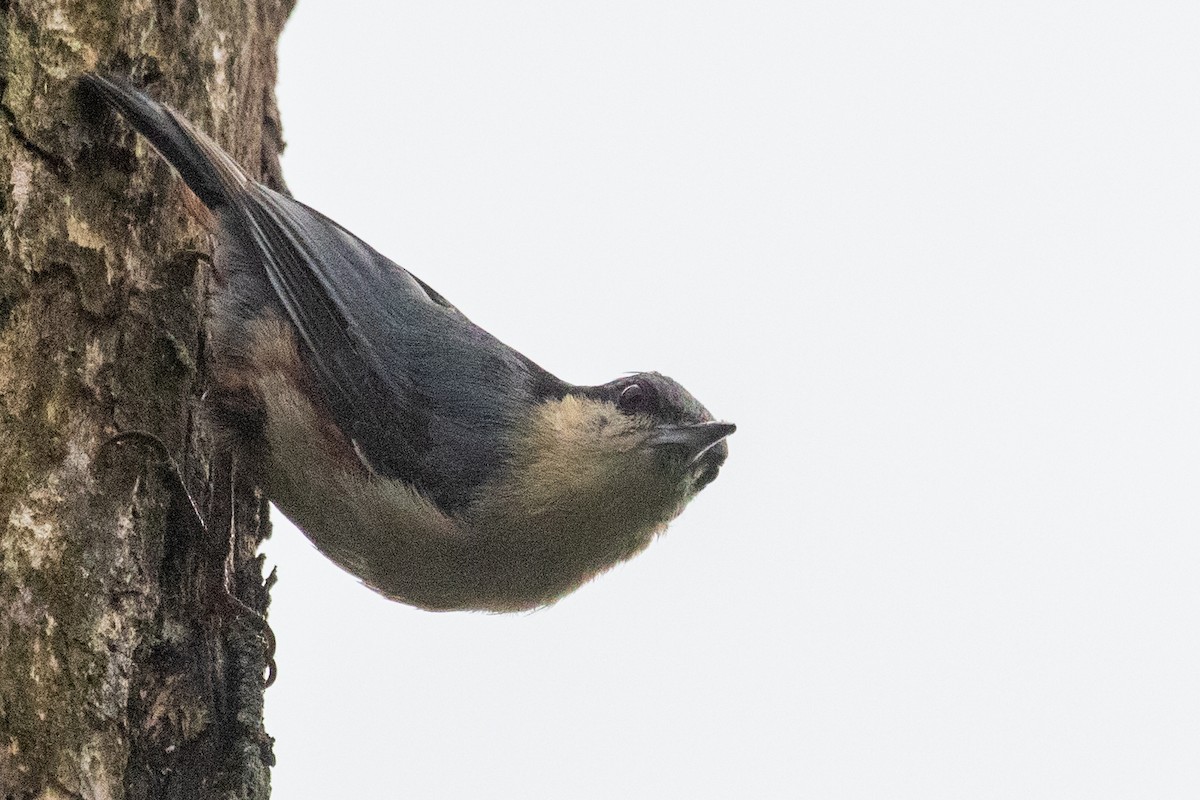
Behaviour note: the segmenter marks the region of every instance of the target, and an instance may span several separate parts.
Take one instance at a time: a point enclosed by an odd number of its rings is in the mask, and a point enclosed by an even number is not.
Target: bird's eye
[[[620,393],[617,405],[620,410],[627,413],[648,412],[653,402],[652,395],[640,384],[634,383],[625,387]]]

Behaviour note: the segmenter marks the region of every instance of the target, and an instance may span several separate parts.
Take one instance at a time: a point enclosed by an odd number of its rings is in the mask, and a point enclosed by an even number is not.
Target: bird
[[[560,379],[482,329],[429,285],[314,209],[253,179],[222,148],[174,109],[154,99],[121,76],[89,72],[80,77],[85,92],[123,117],[171,165],[206,210],[204,221],[213,235],[215,278],[207,317],[211,416],[236,444],[238,465],[323,554],[376,592],[392,600],[429,610],[523,611],[549,605],[605,571],[641,552],[721,470],[735,424],[718,420],[678,382],[656,372],[631,373],[601,385],[575,385]]]

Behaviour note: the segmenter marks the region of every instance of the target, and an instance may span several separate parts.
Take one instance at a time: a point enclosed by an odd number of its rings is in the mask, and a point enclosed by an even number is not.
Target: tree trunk
[[[268,597],[256,544],[268,531],[267,506],[254,487],[237,485],[235,467],[217,456],[200,401],[205,385],[203,316],[209,279],[210,238],[190,215],[187,191],[160,158],[122,124],[81,101],[77,76],[88,69],[127,74],[207,130],[244,166],[278,188],[281,140],[274,94],[276,41],[293,0],[0,0],[0,461],[0,798],[266,798],[273,755],[262,721],[265,647],[261,622],[223,603],[223,556],[232,549],[231,590],[251,607],[264,611]],[[209,525],[204,533],[156,439],[165,444]],[[154,434],[112,441],[114,434],[132,429]]]

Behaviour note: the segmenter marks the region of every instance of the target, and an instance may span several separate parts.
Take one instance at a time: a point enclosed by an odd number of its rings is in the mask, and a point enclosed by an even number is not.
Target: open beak
[[[694,462],[712,447],[734,432],[737,426],[733,423],[712,421],[687,425],[664,425],[656,427],[648,442],[652,447],[672,446],[684,448],[689,454],[689,461]]]

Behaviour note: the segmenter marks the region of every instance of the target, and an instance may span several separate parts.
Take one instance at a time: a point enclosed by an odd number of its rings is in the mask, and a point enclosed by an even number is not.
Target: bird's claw
[[[101,443],[99,450],[134,439],[150,444],[167,467],[175,482],[178,496],[186,499],[191,522],[201,535],[201,541],[209,542],[209,526],[187,487],[181,467],[164,441],[158,435],[139,429],[120,432]],[[264,688],[271,687],[277,676],[277,665],[274,658],[276,650],[276,638],[264,615],[255,610],[235,595],[230,588],[230,569],[226,559],[227,551],[222,554],[220,604],[240,618],[249,617],[257,624],[264,643],[264,657],[267,675],[264,681]]]

